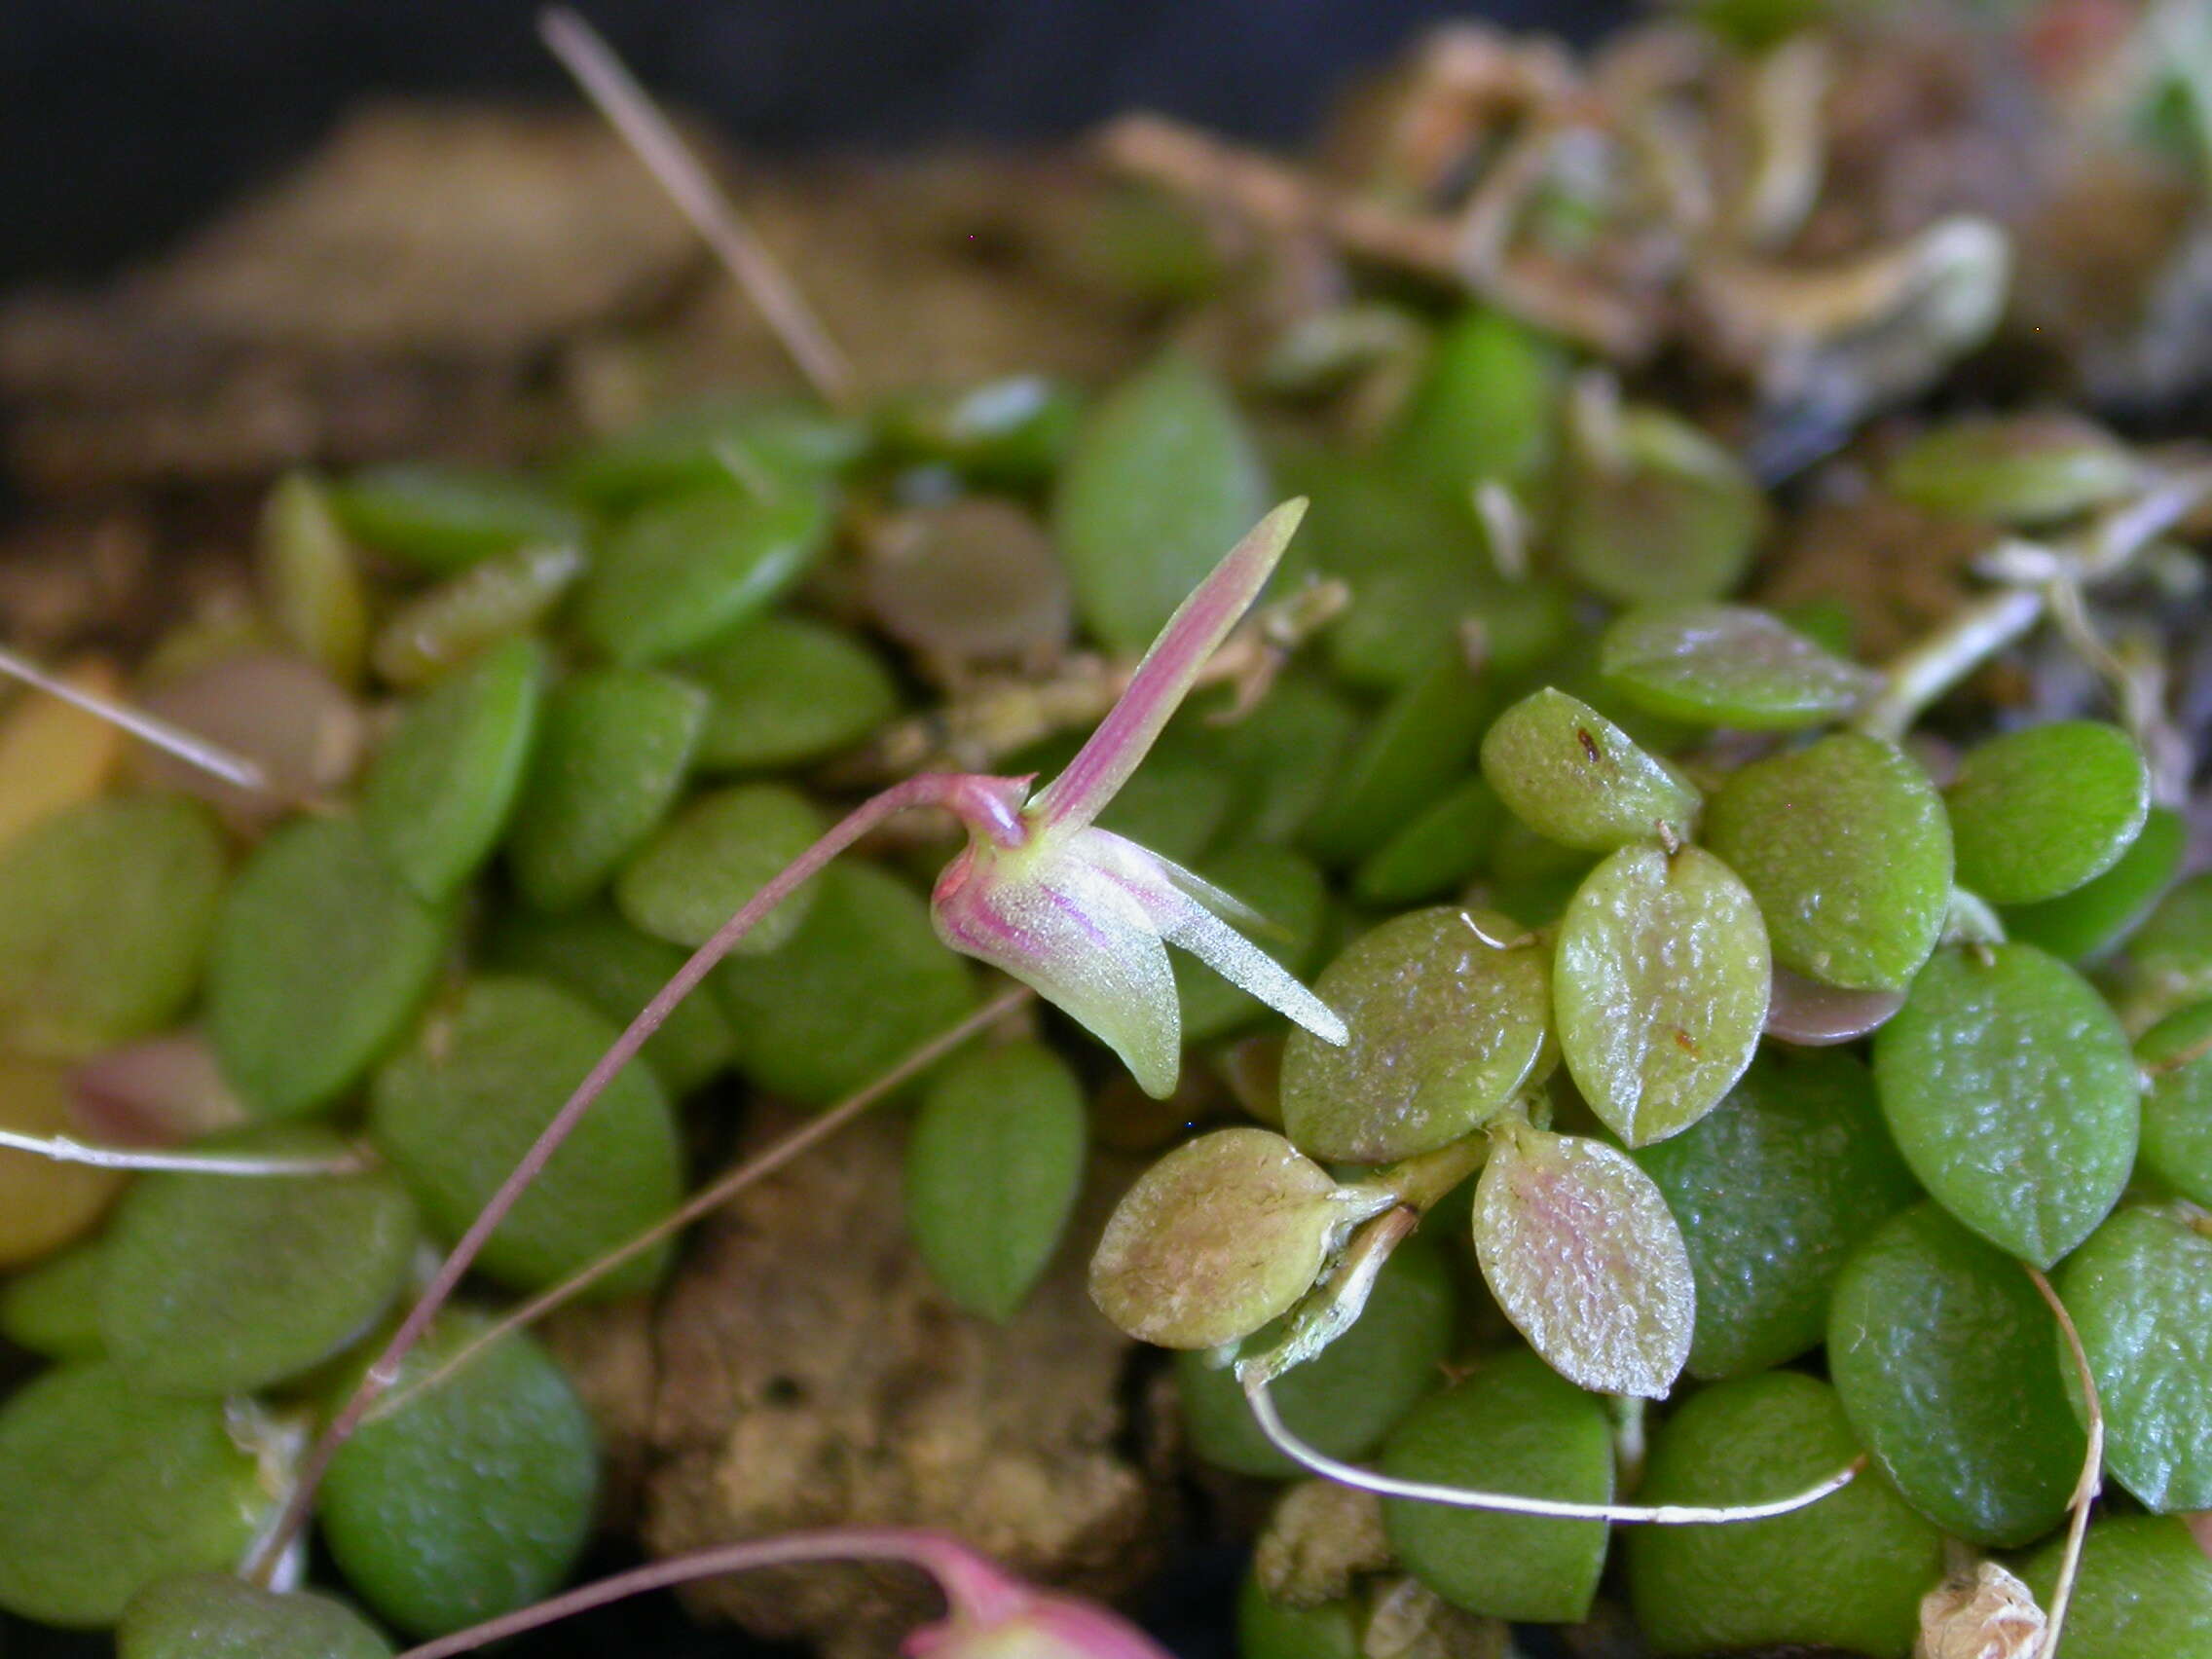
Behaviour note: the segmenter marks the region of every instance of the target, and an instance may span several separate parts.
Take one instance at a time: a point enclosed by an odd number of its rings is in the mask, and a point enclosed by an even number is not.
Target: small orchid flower
[[[1344,1023],[1326,1005],[1223,918],[1258,919],[1245,907],[1199,876],[1093,823],[1137,767],[1210,656],[1264,586],[1305,512],[1304,499],[1278,506],[1239,542],[1175,612],[1135,672],[1125,691],[1063,773],[1025,801],[1029,779],[988,780],[1001,788],[989,810],[964,812],[972,839],[936,883],[932,910],[939,936],[951,947],[1001,968],[1055,1003],[1116,1051],[1147,1092],[1159,1098],[1173,1090],[1179,1067],[1181,1013],[1164,944],[1184,947],[1233,982],[1333,1045],[1348,1040]]]

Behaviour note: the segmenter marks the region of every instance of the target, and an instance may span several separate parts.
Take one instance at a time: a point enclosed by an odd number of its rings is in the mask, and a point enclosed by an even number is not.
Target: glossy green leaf
[[[1941,1576],[1944,1544],[1936,1529],[1909,1509],[1878,1474],[1866,1471],[1844,1490],[1794,1513],[1760,1521],[1710,1526],[1632,1528],[1626,1533],[1629,1589],[1638,1623],[1655,1654],[1683,1655],[1801,1643],[1830,1646],[1879,1659],[1905,1659],[1912,1650],[1919,1600]],[[1785,1370],[1744,1378],[1704,1389],[1662,1423],[1654,1437],[1639,1502],[1718,1505],[1758,1502],[1799,1492],[1844,1467],[1860,1454],[1834,1390],[1813,1378]]]
[[[1917,1196],[1917,1188],[1887,1138],[1866,1066],[1846,1052],[1767,1051],[1716,1109],[1679,1134],[1633,1155],[1658,1187],[1681,1229],[1696,1285],[1696,1324],[1688,1361],[1690,1374],[1707,1380],[1742,1375],[1789,1361],[1823,1342],[1829,1292],[1849,1251],[1871,1230]]]
[[[426,463],[404,462],[363,470],[331,487],[331,506],[347,532],[377,550],[400,556],[421,570],[433,573],[449,573],[496,555],[534,545],[580,545],[586,529],[575,514],[531,485],[497,474]]]
[[[1694,604],[1644,608],[1620,616],[1606,631],[1601,645],[1600,669],[1607,682],[1641,709],[1673,719],[1750,730],[1791,730],[1848,716],[1879,686],[1881,676],[1832,654],[1773,613],[1744,607]]]
[[[482,944],[481,965],[488,970],[541,978],[557,984],[619,1026],[626,1025],[683,965],[685,951],[635,930],[608,906],[590,904],[558,915],[519,908],[500,917]],[[655,1071],[672,1096],[682,1096],[734,1062],[737,1037],[718,997],[697,993],[679,1004],[643,1049],[640,1056]]]
[[[1270,1597],[1256,1575],[1248,1574],[1237,1598],[1235,1635],[1238,1659],[1363,1659],[1360,1608],[1350,1597],[1312,1607],[1292,1605]]]
[[[1957,882],[1992,903],[2010,904],[2049,900],[2078,889],[2114,866],[2141,831],[2150,806],[2148,767],[2133,741],[2117,726],[2076,719],[2030,727],[1985,743],[1968,754],[1945,796],[1954,836]]]
[[[630,922],[647,934],[688,948],[702,945],[764,885],[808,849],[827,826],[821,815],[803,795],[784,785],[763,783],[727,789],[696,798],[671,818],[622,869],[614,885],[615,905]],[[807,885],[779,903],[734,947],[742,954],[767,954],[792,938],[812,905],[816,889]]]
[[[0,849],[0,1046],[23,1053],[74,1059],[159,1030],[179,1015],[198,982],[224,879],[225,856],[220,832],[204,808],[179,796],[97,798],[48,817]]]
[[[708,770],[749,770],[807,763],[854,746],[898,710],[898,693],[888,671],[874,653],[849,632],[802,617],[769,615],[754,619],[701,646],[677,665],[682,674],[708,691],[712,700],[698,747],[697,765]]]
[[[99,1358],[104,1345],[99,1326],[100,1282],[104,1273],[104,1248],[95,1237],[55,1253],[0,1283],[0,1336],[28,1351],[62,1361]]]
[[[163,1399],[132,1388],[118,1367],[96,1362],[52,1370],[20,1387],[0,1408],[0,1608],[42,1623],[80,1628],[112,1627],[133,1595],[150,1583],[177,1572],[234,1570],[273,1505],[258,1478],[255,1458],[234,1441],[220,1401]]]
[[[2197,1003],[2161,1020],[2138,1040],[2135,1055],[2152,1080],[2143,1101],[2138,1169],[2198,1204],[2212,1208],[2212,1002]]]
[[[419,901],[382,860],[354,819],[301,817],[272,832],[242,867],[220,911],[210,965],[205,1013],[207,1033],[225,1076],[254,1117],[286,1118],[315,1113],[336,1105],[396,1040],[429,992],[448,942],[450,916]]]
[[[218,1396],[255,1391],[299,1376],[336,1354],[365,1333],[405,1286],[419,1234],[414,1205],[388,1171],[339,1176],[251,1177],[167,1172],[142,1176],[119,1205],[105,1236],[99,1306],[105,1348],[138,1387],[164,1394]],[[222,1148],[246,1153],[329,1156],[344,1149],[339,1137],[317,1129],[226,1138]]]
[[[391,1659],[394,1650],[371,1625],[343,1604],[312,1591],[271,1592],[230,1573],[208,1572],[161,1579],[134,1597],[117,1633],[118,1659]]]
[[[1759,490],[1736,456],[1685,422],[1657,408],[1633,407],[1601,424],[1579,423],[1567,456],[1557,540],[1560,555],[1574,578],[1604,597],[1625,605],[1696,601],[1717,597],[1737,585],[1767,524],[1767,509]]]
[[[466,670],[444,681],[412,706],[385,743],[362,782],[361,821],[381,855],[420,897],[432,902],[443,901],[471,876],[495,849],[519,793],[535,733],[547,668],[544,650],[535,641],[519,637],[495,645]]]
[[[1327,916],[1328,898],[1323,877],[1310,862],[1286,848],[1247,844],[1200,862],[1196,872],[1245,903],[1268,924],[1252,931],[1271,956],[1302,977],[1313,959]],[[1180,1002],[1182,1038],[1186,1044],[1206,1041],[1251,1023],[1266,1012],[1261,1002],[1190,958],[1179,954],[1170,959]]]
[[[2071,892],[2038,903],[2005,907],[2001,916],[2009,938],[2039,945],[2061,959],[2078,963],[2095,961],[2107,953],[2140,924],[2180,868],[2187,842],[2187,826],[2181,815],[2169,807],[2152,806],[2136,838],[2107,870]]]
[[[1696,789],[1583,701],[1548,687],[1519,701],[1500,715],[1481,741],[1483,775],[1509,808],[1538,833],[1579,850],[1604,852],[1634,842],[1686,839],[1702,803]]]
[[[529,1336],[517,1332],[502,1339],[438,1386],[361,1425],[331,1460],[318,1512],[321,1533],[346,1580],[381,1616],[409,1633],[427,1637],[459,1629],[543,1598],[563,1581],[589,1536],[598,1489],[599,1455],[590,1419],[562,1371]],[[481,1315],[447,1312],[400,1369],[399,1388],[422,1377],[484,1329]]]
[[[431,1230],[448,1240],[459,1236],[617,1035],[619,1030],[568,993],[533,979],[492,977],[472,981],[451,1006],[434,1010],[414,1042],[379,1070],[371,1094],[369,1133],[419,1200]],[[663,1089],[649,1069],[637,1063],[620,1071],[480,1252],[480,1272],[509,1287],[530,1292],[557,1281],[667,1214],[682,1195],[682,1166],[675,1123]],[[617,1295],[650,1287],[669,1258],[665,1246],[641,1256],[597,1284],[594,1295]]]
[[[863,424],[805,402],[738,396],[668,411],[601,440],[570,457],[560,468],[562,482],[573,494],[603,510],[623,510],[654,498],[679,496],[731,484],[733,457],[747,474],[797,489],[812,487],[843,470],[866,452],[871,435]]]
[[[1380,847],[1412,818],[1440,798],[1461,777],[1480,741],[1490,703],[1458,653],[1447,652],[1436,657],[1390,699],[1350,748],[1328,794],[1306,827],[1303,845],[1327,866],[1350,865]]]
[[[1888,1221],[1855,1251],[1836,1281],[1828,1323],[1828,1368],[1855,1431],[1902,1496],[1949,1533],[1984,1545],[2014,1546],[2034,1539],[2062,1520],[2083,1460],[2085,1440],[2071,1416],[2052,1354],[2057,1333],[2050,1313],[2020,1265],[1961,1227],[1933,1204],[1921,1204]]]
[[[1486,866],[1504,809],[1495,792],[1481,777],[1470,777],[1418,814],[1360,864],[1353,875],[1353,894],[1365,903],[1392,907],[1436,900],[1465,885]]]
[[[1614,1470],[1609,1427],[1602,1402],[1554,1374],[1532,1353],[1517,1350],[1487,1357],[1467,1378],[1418,1405],[1390,1434],[1380,1460],[1383,1472],[1397,1478],[1585,1503],[1605,1503],[1613,1497]],[[1574,1623],[1589,1613],[1606,1552],[1607,1530],[1604,1523],[1520,1517],[1391,1499],[1383,1503],[1386,1531],[1402,1566],[1445,1600],[1469,1612],[1522,1620]]]
[[[820,877],[814,905],[796,935],[772,957],[730,957],[716,972],[714,981],[738,1035],[740,1069],[759,1087],[809,1104],[827,1104],[859,1088],[965,1015],[974,1003],[974,982],[964,961],[938,941],[924,900],[889,872],[864,863],[834,865]]]
[[[1919,766],[1893,746],[1853,732],[1743,766],[1709,802],[1704,843],[1743,878],[1765,917],[1774,957],[1784,968],[1849,989],[1902,989],[1936,946],[1949,907],[1953,867],[1952,838],[1941,799]]]
[[[1483,1275],[1506,1315],[1541,1357],[1570,1381],[1595,1391],[1660,1399],[1668,1393],[1689,1355],[1695,1316],[1694,1279],[1681,1234],[1658,1188],[1625,1154],[1604,1142],[1516,1125],[1496,1136],[1476,1189],[1472,1232]]]
[[[2137,1148],[2139,1083],[2125,1035],[2101,998],[2077,973],[2032,945],[2004,944],[1982,956],[1964,948],[1939,952],[1916,979],[1904,1006],[1875,1038],[1874,1068],[1883,1111],[1897,1144],[1924,1188],[1957,1219],[2007,1250],[2046,1270],[2084,1238],[2117,1201],[2129,1174]]]
[[[1549,1041],[1551,984],[1545,950],[1507,916],[1443,906],[1402,914],[1360,937],[1321,974],[1314,991],[1350,1028],[1347,1046],[1332,1046],[1302,1030],[1292,1031],[1283,1054],[1281,1095],[1286,1133],[1315,1157],[1353,1162],[1382,1162],[1438,1148],[1474,1130],[1548,1071],[1554,1058]]]
[[[699,688],[668,675],[642,669],[608,669],[575,677],[550,694],[507,845],[510,867],[524,899],[543,909],[565,909],[588,898],[649,835],[674,803],[689,768],[710,701]]]
[[[1083,1181],[1089,1124],[1080,1085],[1063,1060],[1039,1043],[1023,1042],[956,1055],[935,1078],[916,1116],[905,1163],[907,1214],[917,1247],[934,1276],[959,1306],[1001,1322],[1012,1318],[1056,1251]]]
[[[530,631],[547,616],[587,567],[583,553],[571,544],[528,547],[490,558],[445,582],[397,606],[376,635],[371,659],[378,676],[390,684],[410,688],[431,683],[468,662],[496,643]]]
[[[1382,1270],[1355,1324],[1314,1358],[1283,1374],[1270,1388],[1273,1403],[1292,1433],[1327,1456],[1354,1459],[1370,1452],[1412,1404],[1432,1390],[1441,1365],[1450,1358],[1456,1336],[1456,1299],[1445,1256],[1423,1235],[1399,1244]],[[1279,1479],[1296,1476],[1301,1470],[1263,1436],[1233,1370],[1201,1352],[1188,1351],[1177,1355],[1175,1367],[1183,1426],[1198,1456],[1239,1473]],[[1264,1327],[1245,1346],[1263,1352],[1282,1331],[1280,1324]]]
[[[1019,490],[1050,480],[1063,461],[1081,425],[1083,395],[1071,384],[1043,374],[1021,373],[1003,376],[948,391],[920,393],[891,402],[879,417],[887,443],[905,457],[941,462],[974,484]]]
[[[356,557],[330,505],[326,487],[308,473],[292,472],[279,479],[264,500],[256,547],[258,586],[277,639],[346,686],[359,685],[368,650],[369,600]]]
[[[828,541],[830,506],[822,490],[795,485],[765,498],[733,484],[696,492],[648,505],[631,517],[608,539],[576,594],[571,616],[581,639],[620,664],[654,663],[698,647],[764,609],[804,574]]]
[[[1750,893],[1723,863],[1694,846],[1671,855],[1654,847],[1626,847],[1608,857],[1584,881],[1562,918],[1553,978],[1555,1015],[1563,1059],[1598,1119],[1632,1147],[1663,1139],[1694,1123],[1717,1104],[1751,1060],[1766,1016],[1771,974],[1764,926]]]
[[[1446,325],[1388,442],[1392,454],[1408,473],[1458,505],[1480,482],[1527,483],[1541,474],[1555,450],[1564,362],[1558,348],[1501,311],[1471,307]]]
[[[1956,420],[1924,434],[1899,454],[1884,472],[1883,483],[1893,495],[1928,510],[2019,526],[2049,523],[2124,499],[2141,489],[2146,479],[2143,466],[2122,444],[2089,422],[2063,412]]]
[[[2107,1514],[2088,1526],[2065,1633],[2065,1659],[2212,1659],[2212,1561],[2182,1521],[2168,1517]],[[2044,1606],[2052,1601],[2064,1548],[2063,1540],[2054,1540],[2023,1565],[2022,1575]]]
[[[1178,1147],[1148,1169],[1121,1199],[1105,1227],[1089,1268],[1089,1294],[1110,1321],[1138,1340],[1175,1348],[1204,1349],[1245,1337],[1288,1309],[1312,1284],[1330,1249],[1356,1213],[1327,1171],[1278,1135],[1252,1126],[1217,1130]]]
[[[2114,1214],[2068,1262],[2059,1283],[2060,1295],[2075,1319],[2106,1417],[2106,1466],[2114,1477],[2154,1511],[2212,1510],[2212,1238],[2187,1216],[2163,1209],[2136,1205]]]
[[[1267,509],[1268,480],[1256,448],[1226,392],[1209,372],[1185,356],[1170,353],[1121,383],[1105,395],[1082,429],[1060,476],[1053,516],[1055,535],[1072,580],[1078,611],[1093,635],[1111,650],[1133,657],[1143,651],[1186,596]]]

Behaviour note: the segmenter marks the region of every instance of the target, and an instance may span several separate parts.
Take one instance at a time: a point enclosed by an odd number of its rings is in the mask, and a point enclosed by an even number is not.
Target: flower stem
[[[2090,1510],[2101,1487],[2105,1424],[2098,1389],[2075,1322],[2046,1274],[2031,1265],[2025,1268],[2058,1323],[2082,1389],[2088,1422],[2083,1463],[2070,1501],[2072,1513],[2039,1656],[2043,1659],[2055,1655],[2079,1569]]]
[[[629,1597],[713,1576],[769,1567],[817,1562],[881,1561],[907,1564],[930,1573],[944,1595],[956,1622],[996,1623],[1018,1606],[1026,1593],[988,1562],[950,1538],[921,1530],[854,1528],[796,1532],[694,1551],[618,1574],[406,1650],[398,1659],[446,1659]]]
[[[278,1524],[245,1566],[245,1576],[260,1581],[306,1522],[329,1462],[374,1403],[397,1382],[401,1367],[488,1241],[607,1087],[708,973],[783,900],[882,821],[910,807],[937,806],[972,811],[984,786],[980,780],[954,774],[924,774],[889,789],[857,807],[754,895],[721,928],[693,953],[599,1059],[480,1211],[304,1460]]]
[[[1026,986],[1015,985],[921,1045],[869,1083],[764,1151],[723,1174],[672,1212],[557,1284],[513,1309],[473,1337],[429,1373],[384,1397],[363,1419],[369,1422],[389,1415],[447,1381],[494,1345],[560,1307],[656,1243],[715,1210],[824,1140],[949,1051],[989,1027],[1034,995]]]

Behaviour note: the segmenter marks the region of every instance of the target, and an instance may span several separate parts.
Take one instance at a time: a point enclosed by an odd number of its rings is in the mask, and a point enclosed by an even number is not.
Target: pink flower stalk
[[[1343,1021],[1296,978],[1229,925],[1222,913],[1255,921],[1247,907],[1188,870],[1092,823],[1147,754],[1210,656],[1264,586],[1306,510],[1302,498],[1279,506],[1247,535],[1179,608],[1133,675],[1126,691],[1062,774],[1022,803],[1029,780],[1003,780],[990,811],[964,811],[971,842],[940,875],[932,901],[937,933],[949,946],[998,967],[1051,1000],[1115,1050],[1147,1093],[1163,1098],[1176,1086],[1181,1043],[1179,1003],[1164,944],[1180,945],[1238,986],[1333,1045],[1348,1040]]]

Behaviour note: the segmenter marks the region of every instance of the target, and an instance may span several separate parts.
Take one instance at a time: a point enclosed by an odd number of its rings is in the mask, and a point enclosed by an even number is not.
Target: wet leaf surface
[[[1635,609],[1616,620],[1605,632],[1600,647],[1600,669],[1607,683],[1641,708],[1668,718],[1751,730],[1791,730],[1839,719],[1851,713],[1881,685],[1880,676],[1833,654],[1769,611],[1735,606],[1685,605]]]
[[[1508,807],[1538,833],[1579,850],[1604,852],[1635,842],[1687,839],[1702,802],[1697,790],[1589,705],[1555,688],[1547,688],[1520,701],[1500,715],[1482,741],[1482,773]]]

